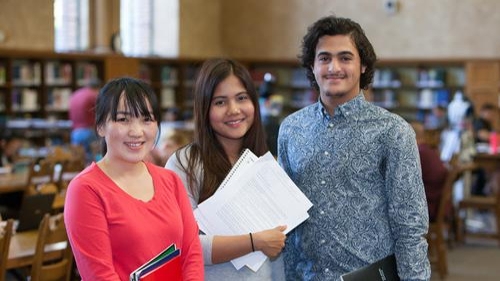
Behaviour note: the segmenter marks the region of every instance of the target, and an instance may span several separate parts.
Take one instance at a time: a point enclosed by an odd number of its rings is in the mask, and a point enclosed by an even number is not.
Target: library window
[[[178,56],[179,36],[179,0],[120,0],[120,25],[121,47],[123,53],[128,56],[150,56],[173,57]]]
[[[54,28],[55,52],[81,51],[89,49],[89,5],[88,0],[54,0]]]

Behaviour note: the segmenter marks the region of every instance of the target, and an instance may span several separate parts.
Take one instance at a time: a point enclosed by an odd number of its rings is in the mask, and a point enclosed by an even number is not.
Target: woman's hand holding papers
[[[254,246],[256,251],[261,251],[267,256],[272,259],[278,256],[281,252],[285,244],[286,235],[283,233],[288,226],[283,225],[275,228],[253,233],[253,240]]]

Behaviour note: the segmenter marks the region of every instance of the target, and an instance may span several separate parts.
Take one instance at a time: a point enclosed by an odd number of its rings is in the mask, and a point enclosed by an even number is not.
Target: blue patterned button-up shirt
[[[430,267],[427,255],[427,243],[424,236],[428,229],[428,214],[415,135],[408,123],[400,117],[366,101],[361,92],[356,98],[337,107],[331,117],[320,101],[289,116],[281,124],[278,141],[278,159],[283,168],[314,205],[309,211],[311,217],[289,234],[284,252],[287,280],[340,280],[340,275],[371,263],[392,253],[396,255],[399,274],[402,280],[428,280],[430,276]]]

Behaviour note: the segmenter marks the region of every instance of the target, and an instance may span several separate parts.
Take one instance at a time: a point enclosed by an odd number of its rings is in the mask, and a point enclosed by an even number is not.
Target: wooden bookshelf
[[[111,55],[99,55],[79,53],[72,54],[68,53],[62,54],[50,52],[20,51],[13,51],[3,50],[0,54],[0,99],[2,106],[0,106],[0,124],[3,129],[11,131],[13,134],[30,139],[41,145],[49,143],[64,143],[69,141],[69,134],[71,127],[71,123],[67,121],[68,115],[69,98],[75,90],[85,85],[93,78],[98,78],[104,81],[122,75],[129,75],[136,76],[137,70],[134,70],[134,63],[138,60]]]
[[[68,101],[72,92],[85,84],[87,80],[93,77],[99,78],[104,82],[119,76],[129,76],[141,78],[150,83],[157,94],[161,108],[165,112],[172,108],[179,109],[182,115],[189,115],[193,106],[193,92],[194,80],[204,59],[198,59],[138,57],[134,58],[111,54],[106,55],[78,53],[61,54],[49,52],[15,51],[7,51],[3,50],[0,54],[0,120],[31,120],[35,123],[41,120],[59,122],[63,126],[68,117]],[[407,120],[424,119],[433,107],[440,105],[447,106],[456,91],[462,91],[472,100],[476,108],[487,101],[498,105],[500,86],[500,62],[496,60],[405,60],[383,60],[377,63],[377,69],[373,85],[366,93],[367,99],[402,116]],[[271,60],[246,59],[240,60],[249,70],[255,82],[257,89],[261,86],[265,72],[275,75],[276,81],[274,94],[282,95],[284,101],[283,116],[317,101],[318,94],[311,89],[305,73],[297,60]],[[27,125],[30,129],[35,126]]]
[[[417,120],[424,121],[431,112],[432,109],[438,106],[447,107],[456,92],[464,92],[466,80],[466,73],[463,61],[445,60],[447,61],[400,60],[394,61],[381,61],[377,63],[373,83],[367,94],[368,99],[376,104],[400,115],[408,121]]]
[[[167,111],[171,109],[179,110],[181,115],[188,115],[192,114],[193,106],[193,88],[195,79],[203,60],[173,59],[145,58],[139,59],[139,66],[138,77],[149,83],[156,92],[162,111]]]

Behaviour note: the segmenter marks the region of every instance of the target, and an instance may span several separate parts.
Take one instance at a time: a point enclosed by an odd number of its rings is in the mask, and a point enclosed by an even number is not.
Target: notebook
[[[46,194],[40,194],[26,195],[23,199],[19,213],[18,223],[17,230],[18,232],[38,229],[41,221],[46,213],[51,213],[52,209],[52,205],[54,200],[55,194],[53,193],[48,193]]]
[[[398,281],[400,280],[397,273],[397,268],[395,255],[393,254],[364,267],[343,275],[341,277],[341,281],[363,281],[367,280],[380,281]]]
[[[178,280],[182,280],[182,266],[180,262],[180,249],[177,249],[176,244],[172,244],[156,256],[135,270],[130,274],[129,281],[160,281],[169,280],[173,281]]]

